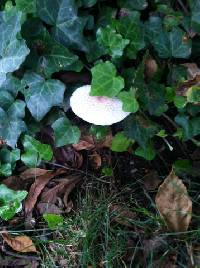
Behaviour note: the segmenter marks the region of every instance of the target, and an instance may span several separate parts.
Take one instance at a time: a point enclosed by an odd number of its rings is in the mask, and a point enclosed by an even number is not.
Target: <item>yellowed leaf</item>
[[[19,236],[13,237],[6,233],[3,233],[2,235],[4,240],[12,249],[16,251],[25,253],[30,252],[37,252],[35,245],[34,245],[32,240],[27,236]]]
[[[156,201],[156,205],[161,215],[164,219],[167,225],[169,230],[177,232],[186,231],[190,223],[192,215],[192,202],[189,197],[186,188],[181,179],[178,178],[172,171],[169,175],[160,186],[157,193],[155,201]]]

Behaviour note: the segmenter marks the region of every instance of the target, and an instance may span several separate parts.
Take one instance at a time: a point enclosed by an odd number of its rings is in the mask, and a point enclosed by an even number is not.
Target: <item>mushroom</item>
[[[115,97],[111,98],[102,96],[90,96],[91,86],[92,85],[86,85],[76,89],[73,93],[70,99],[70,105],[72,109],[72,110],[77,116],[90,123],[92,123],[96,125],[111,125],[118,122],[122,120],[130,114],[130,113],[126,112],[122,110],[122,101]]]

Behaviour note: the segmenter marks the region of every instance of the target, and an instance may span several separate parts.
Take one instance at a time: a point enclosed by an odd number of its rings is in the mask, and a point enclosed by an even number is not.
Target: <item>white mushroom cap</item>
[[[77,116],[90,123],[92,123],[96,125],[111,125],[120,121],[130,114],[130,113],[126,112],[122,110],[122,102],[117,98],[102,97],[90,96],[91,86],[92,85],[86,85],[76,89],[73,93],[70,99],[70,105],[72,109],[72,110]]]

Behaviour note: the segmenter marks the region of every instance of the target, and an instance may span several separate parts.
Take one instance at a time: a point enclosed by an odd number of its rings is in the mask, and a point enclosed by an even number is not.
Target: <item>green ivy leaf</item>
[[[99,44],[105,48],[107,54],[111,55],[113,58],[117,58],[122,56],[123,54],[124,48],[129,44],[129,40],[127,39],[123,39],[123,37],[119,34],[116,33],[115,29],[114,29],[109,26],[108,26],[104,28],[99,28],[97,32],[97,40]]]
[[[121,90],[124,86],[124,81],[122,77],[118,76],[116,76],[116,72],[117,72],[115,67],[111,62],[107,61],[106,62],[100,63],[95,66],[91,69],[92,75],[92,79],[91,96],[104,96],[113,97],[117,95]]]
[[[150,161],[154,159],[156,155],[155,149],[153,147],[151,143],[147,144],[145,148],[139,147],[136,149],[134,153],[135,153],[135,155],[142,157],[147,160]]]
[[[174,99],[174,105],[179,109],[181,109],[185,107],[187,103],[187,99],[183,96],[175,96]]]
[[[0,115],[1,113],[0,120],[0,137],[1,137],[6,141],[7,145],[12,146],[10,147],[14,148],[21,133],[26,130],[26,126],[23,120],[25,113],[25,104],[24,102],[20,100],[16,100],[6,111],[0,108]]]
[[[120,18],[116,23],[116,27],[118,32],[126,39],[130,40],[130,42],[126,49],[128,57],[131,58],[135,59],[137,55],[137,52],[144,48],[145,47],[144,36],[144,29],[143,25],[140,20],[140,13],[135,11],[136,12],[131,12],[127,15]]]
[[[92,125],[90,129],[89,128],[89,132],[98,140],[100,140],[104,139],[109,132],[109,128],[108,126],[104,126]]]
[[[0,216],[2,219],[7,221],[8,220],[12,218],[15,214],[21,210],[22,206],[21,207],[21,202],[24,200],[28,193],[25,191],[13,191],[3,184],[1,184],[0,187]]]
[[[5,177],[10,176],[12,175],[12,168],[10,163],[6,163],[8,164],[0,164],[0,176],[7,176]]]
[[[48,113],[53,106],[61,106],[63,101],[64,93],[65,89],[65,85],[61,82],[57,80],[52,79],[48,80],[45,80],[40,76],[34,73],[26,73],[23,79],[24,88],[23,92],[27,106],[31,113],[34,118],[38,121],[42,120],[44,116]]]
[[[64,221],[64,218],[60,215],[53,214],[47,213],[43,215],[43,217],[47,223],[49,228],[51,229],[55,229],[62,226]]]
[[[139,108],[139,104],[135,96],[135,91],[134,89],[130,89],[130,91],[123,91],[119,93],[118,97],[123,103],[123,110],[127,112],[137,113],[135,112],[137,112]]]
[[[70,48],[75,49],[86,51],[87,49],[85,40],[83,36],[83,30],[85,26],[86,21],[82,18],[77,16],[78,11],[77,6],[74,0],[59,0],[55,1],[43,0],[36,0],[37,11],[40,18],[49,25],[53,26],[52,33],[56,40],[63,45]]]
[[[23,12],[28,14],[31,13],[35,13],[36,11],[36,0],[15,0],[16,5],[17,9]]]
[[[52,127],[54,131],[55,137],[55,142],[57,147],[60,147],[69,144],[74,144],[78,143],[81,134],[79,128],[75,126],[72,126],[70,122],[66,117],[61,117],[63,118],[60,118],[53,123]]]
[[[154,82],[150,82],[148,85],[144,84],[138,89],[139,100],[141,101],[142,105],[143,108],[148,110],[150,114],[150,115],[154,115],[159,116],[164,112],[166,111],[168,107],[165,103],[165,87],[161,84],[156,83]]]
[[[26,165],[30,167],[34,167],[38,165],[39,164],[41,160],[49,161],[52,159],[53,155],[53,153],[50,145],[44,144],[43,144],[37,140],[30,136],[26,135],[25,136],[22,142],[23,144],[25,153],[23,155],[22,153],[21,159]]]
[[[160,58],[172,58],[170,57],[179,58],[187,58],[190,56],[191,52],[191,43],[186,36],[185,32],[181,30],[181,29],[177,27],[173,27],[172,31],[168,32],[165,31],[162,26],[162,21],[159,17],[155,17],[151,16],[149,21],[146,25],[146,33],[145,33],[149,41],[154,47],[158,54]]]
[[[173,169],[174,169],[176,174],[181,177],[185,175],[193,176],[197,176],[197,171],[196,173],[190,161],[191,160],[186,159],[182,159],[180,160],[176,160],[173,165]]]
[[[129,147],[133,142],[133,141],[125,136],[123,132],[119,132],[113,137],[112,141],[111,150],[117,152],[122,152],[127,151],[127,150]]]
[[[190,87],[187,91],[186,93],[187,99],[187,101],[193,103],[200,103],[200,87],[198,86],[192,86],[194,87]]]
[[[78,56],[77,56],[72,53],[66,48],[60,45],[54,45],[49,52],[40,58],[39,63],[40,61],[40,66],[43,68],[44,72],[47,77],[50,77],[52,73],[57,72],[61,70],[73,70],[73,67],[75,63],[78,63]]]
[[[192,118],[188,118],[190,117],[184,114],[180,114],[175,117],[175,122],[181,126],[183,130],[182,136],[183,134],[183,140],[185,141],[194,137],[195,136],[200,134],[200,117],[196,117],[191,119]]]
[[[200,33],[200,0],[191,0],[189,1],[191,12],[191,26],[194,31]]]
[[[29,53],[29,50],[26,45],[24,40],[19,38],[18,32],[19,33],[21,29],[21,16],[22,16],[21,12],[15,12],[15,14],[9,15],[11,13],[7,12],[1,12],[0,15],[0,44],[1,42],[0,51],[0,84],[1,86],[6,79],[6,74],[14,71],[17,70],[24,61],[26,57]]]
[[[156,124],[145,118],[139,115],[130,115],[130,116],[126,118],[123,122],[124,128],[124,132],[126,136],[138,142],[141,147],[144,148],[147,146],[149,140],[158,132],[158,128]]]
[[[0,172],[5,176],[10,176],[12,174],[12,170],[15,168],[16,162],[16,161],[20,160],[20,151],[19,149],[9,150],[5,145],[0,151],[0,155],[1,169],[0,167],[1,171]],[[6,173],[5,175],[5,171],[6,169]],[[7,164],[7,168],[6,166]]]

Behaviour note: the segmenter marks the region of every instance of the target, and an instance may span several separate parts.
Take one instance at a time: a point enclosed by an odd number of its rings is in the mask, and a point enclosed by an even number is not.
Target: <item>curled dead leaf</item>
[[[37,252],[35,245],[34,245],[32,240],[27,236],[18,236],[14,237],[10,235],[7,233],[3,233],[2,236],[4,240],[13,250],[24,253],[31,252]]]
[[[83,160],[83,156],[78,152],[71,146],[62,146],[64,147],[59,147],[54,149],[54,153],[55,161],[59,164],[63,165],[64,166],[69,166],[75,168],[79,168],[82,166]]]
[[[172,171],[169,175],[160,186],[155,199],[156,205],[161,215],[165,221],[169,230],[171,231],[178,232],[186,231],[188,228],[191,220],[192,214],[192,202],[189,197],[186,188],[181,179],[178,178]]]
[[[41,198],[42,202],[53,204],[55,204],[58,198],[63,197],[63,201],[66,207],[68,206],[68,197],[70,193],[75,187],[77,183],[81,180],[81,177],[79,176],[76,177],[72,176],[68,176],[68,177],[60,179],[58,184],[54,187],[42,193]]]
[[[73,146],[77,151],[84,150],[91,150],[95,148],[95,142],[93,136],[89,135],[87,136],[82,136],[80,140],[77,144],[73,144]]]
[[[27,214],[31,213],[37,201],[38,197],[41,193],[45,186],[50,180],[56,176],[61,174],[67,171],[63,171],[63,169],[60,169],[56,171],[50,171],[43,175],[39,176],[36,178],[34,183],[32,184],[27,197],[25,201],[25,213]]]
[[[91,164],[94,169],[98,169],[100,168],[102,164],[102,160],[100,155],[96,152],[93,153],[93,154],[89,156],[91,163]]]
[[[20,174],[20,178],[23,180],[29,179],[32,178],[36,178],[36,177],[44,175],[49,172],[49,171],[45,169],[35,168],[29,168],[31,169],[26,169],[25,171]]]
[[[78,151],[83,150],[92,150],[96,148],[96,149],[105,148],[110,148],[110,147],[112,143],[112,136],[111,131],[104,139],[100,140],[95,139],[92,135],[83,135],[80,140],[79,143],[75,144],[73,144],[73,148]]]

